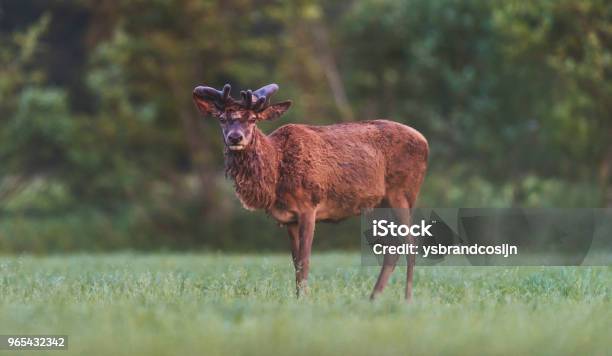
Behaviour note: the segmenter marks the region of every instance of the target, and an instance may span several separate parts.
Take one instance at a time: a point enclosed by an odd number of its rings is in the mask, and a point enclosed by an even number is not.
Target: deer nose
[[[233,145],[238,144],[243,140],[243,135],[239,133],[235,132],[231,132],[227,137],[228,139],[228,143]]]

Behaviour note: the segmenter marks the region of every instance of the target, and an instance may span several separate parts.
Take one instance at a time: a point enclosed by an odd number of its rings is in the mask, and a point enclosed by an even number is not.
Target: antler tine
[[[231,87],[228,83],[223,87],[223,91],[220,91],[214,88],[205,86],[199,86],[194,89],[193,94],[198,97],[205,100],[212,101],[218,109],[222,109],[226,106],[228,102],[232,100],[230,93]]]
[[[264,96],[268,98],[279,90],[279,88],[277,84],[272,83],[260,88],[253,93],[254,94],[259,97]]]
[[[226,102],[230,96],[231,87],[232,86],[228,83],[224,85],[223,89],[222,98],[224,102]]]
[[[251,109],[256,111],[260,111],[269,105],[271,96],[278,91],[279,88],[277,84],[269,84],[253,92],[252,90],[244,90],[240,92],[242,101],[240,105],[246,109]]]
[[[247,90],[245,91],[241,91],[242,103],[243,106],[247,109],[251,109],[252,107],[253,102],[252,101],[253,99],[253,95],[251,90]]]
[[[194,89],[194,94],[203,99],[213,100],[217,100],[221,98],[222,94],[223,93],[213,88],[204,86],[199,86]]]
[[[253,103],[253,97],[252,92],[250,89],[246,91],[246,99],[248,104],[248,108],[251,108]]]
[[[260,88],[253,93],[257,99],[256,105],[256,109],[261,110],[267,106],[270,102],[270,97],[274,94],[279,90],[279,85],[272,83]]]
[[[246,90],[245,92],[243,89],[240,93],[241,94],[242,102],[241,101],[242,106],[246,108],[247,109],[249,108],[249,104],[250,104],[247,100]]]
[[[266,101],[266,97],[262,96],[263,97],[259,97],[253,106],[254,110],[258,111],[262,110],[265,106]]]

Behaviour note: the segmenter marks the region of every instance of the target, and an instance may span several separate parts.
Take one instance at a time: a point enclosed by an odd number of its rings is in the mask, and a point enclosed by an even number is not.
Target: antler
[[[260,111],[264,109],[268,106],[270,102],[270,98],[279,88],[277,84],[269,84],[253,92],[250,90],[245,91],[241,91],[242,101],[243,106],[248,109],[252,109],[256,111]]]
[[[211,101],[220,110],[224,110],[227,105],[237,104],[247,109],[251,109],[255,111],[261,111],[267,107],[270,103],[270,97],[279,90],[278,84],[269,84],[253,92],[252,90],[241,91],[241,96],[242,100],[238,102],[232,98],[230,94],[231,88],[230,84],[225,84],[222,91],[220,91],[214,88],[205,86],[199,86],[195,88],[193,94],[201,99]]]
[[[205,100],[212,101],[218,109],[223,110],[225,106],[233,102],[233,98],[230,95],[231,88],[230,84],[225,84],[222,91],[217,90],[213,88],[204,86],[199,86],[195,88],[193,94]]]
[[[241,90],[242,104],[246,109],[250,109],[252,106],[253,102],[253,98],[252,91],[249,89],[250,90],[242,91]]]

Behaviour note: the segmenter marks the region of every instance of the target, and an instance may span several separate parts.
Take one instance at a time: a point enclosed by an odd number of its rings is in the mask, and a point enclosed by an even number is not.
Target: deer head
[[[216,118],[220,124],[225,144],[230,151],[241,151],[248,147],[252,140],[254,128],[259,121],[276,119],[286,112],[291,105],[291,101],[286,101],[270,105],[270,97],[280,88],[275,84],[269,84],[253,92],[252,90],[241,91],[241,100],[235,100],[230,94],[231,86],[227,83],[221,91],[205,86],[197,86],[193,92],[193,98],[196,105],[203,115]]]

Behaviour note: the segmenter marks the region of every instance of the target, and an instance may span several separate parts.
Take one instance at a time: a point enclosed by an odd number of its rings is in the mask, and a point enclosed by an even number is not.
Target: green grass
[[[379,268],[361,268],[357,254],[317,253],[312,262],[309,298],[295,300],[292,267],[288,255],[191,255],[169,254],[147,255],[120,254],[108,255],[76,255],[45,257],[0,257],[0,334],[69,334],[69,349],[51,354],[110,355],[215,355],[292,353],[308,355],[425,354],[527,354],[550,355],[568,354],[605,355],[612,351],[612,304],[611,300],[612,268],[608,267],[518,267],[417,267],[414,304],[405,306],[402,299],[405,271],[396,271],[382,298],[371,304],[367,298]],[[39,351],[0,351],[0,354],[43,354]]]

